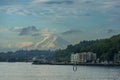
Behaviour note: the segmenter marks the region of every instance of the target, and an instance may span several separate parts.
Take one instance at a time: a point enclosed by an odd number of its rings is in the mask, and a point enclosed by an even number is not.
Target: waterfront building
[[[84,53],[80,53],[80,62],[83,63],[95,62],[96,60],[96,54],[92,52],[82,52]]]
[[[81,53],[71,54],[71,63],[95,63],[96,59],[96,54],[92,52],[83,52]]]
[[[120,63],[120,51],[117,53],[115,53],[114,58],[114,63]]]
[[[73,54],[75,53],[71,54],[71,63],[79,63],[79,53]]]
[[[38,57],[33,57],[33,62],[40,63],[47,63],[47,60],[46,59],[43,55]]]
[[[80,58],[79,61],[81,63],[86,63],[87,61],[87,56],[86,52],[82,52],[84,53],[80,53],[79,58]]]

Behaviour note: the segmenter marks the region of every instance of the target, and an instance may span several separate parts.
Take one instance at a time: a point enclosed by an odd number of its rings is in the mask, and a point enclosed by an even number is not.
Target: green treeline
[[[1,52],[0,55],[0,62],[27,62],[25,61],[29,62],[27,61],[33,61],[31,60],[35,57],[38,58],[42,56],[43,56],[49,61],[51,61],[53,59],[54,51],[46,50],[28,50],[30,51],[26,50],[17,50],[19,51],[11,52],[13,51],[9,52]]]
[[[54,56],[55,56],[56,60],[56,61],[61,62],[67,61],[68,62],[70,61],[70,57],[71,53],[72,53],[89,52],[87,51],[92,52],[93,52],[97,54],[97,58],[98,58],[102,61],[106,60],[109,61],[113,61],[114,57],[115,54],[119,52],[117,51],[120,51],[120,34],[118,35],[116,35],[112,37],[107,39],[93,40],[87,41],[83,41],[75,45],[68,45],[66,49],[62,50],[57,50]]]

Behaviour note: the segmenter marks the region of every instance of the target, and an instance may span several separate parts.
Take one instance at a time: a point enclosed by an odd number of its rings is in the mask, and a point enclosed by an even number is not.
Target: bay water
[[[0,80],[120,80],[120,67],[115,67],[99,66],[77,66],[77,71],[73,71],[73,66],[71,65],[32,65],[32,63],[16,63],[18,62],[12,63],[7,63],[1,62],[0,65]]]

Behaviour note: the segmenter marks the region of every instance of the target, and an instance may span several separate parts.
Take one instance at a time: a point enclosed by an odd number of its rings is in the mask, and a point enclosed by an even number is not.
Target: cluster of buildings
[[[79,53],[73,54],[75,53],[71,54],[71,63],[77,63],[75,64],[84,63],[95,63],[96,59],[97,59],[96,54],[97,53],[89,52],[81,52],[83,53]]]
[[[92,64],[90,63],[95,64],[93,63],[102,64],[120,64],[120,50],[117,54],[116,52],[113,57],[115,58],[113,59],[115,60],[111,61],[103,60],[105,61],[99,60],[99,57],[98,59],[96,53],[90,52],[74,53],[71,54],[70,63],[73,64],[80,64],[84,63],[82,64],[87,63],[88,63]],[[50,61],[46,59],[46,57],[42,55],[43,56],[35,57],[33,59],[33,64],[56,64],[58,63],[54,61]],[[69,64],[69,61],[68,63],[64,62],[58,62],[61,64]]]
[[[37,64],[42,64],[47,63],[47,60],[46,59],[43,55],[38,57],[33,57],[32,61],[33,59],[33,65],[34,63]]]
[[[109,61],[105,60],[104,61],[100,61],[98,57],[97,59],[96,53],[90,52],[74,53],[72,53],[71,56],[71,63],[73,64],[86,63],[95,63],[108,64],[114,64],[112,63],[117,64],[119,63],[120,65],[120,50],[117,54],[116,52],[113,57],[114,57],[114,60],[113,61]]]

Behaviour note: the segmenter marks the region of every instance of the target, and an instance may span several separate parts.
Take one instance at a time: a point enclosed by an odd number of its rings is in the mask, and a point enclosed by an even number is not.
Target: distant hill
[[[112,61],[115,53],[118,53],[116,52],[120,51],[120,34],[118,35],[112,36],[111,38],[105,39],[95,40],[87,41],[83,41],[75,45],[68,45],[66,49],[62,50],[57,50],[55,55],[56,59],[56,61],[69,61],[70,59],[71,52],[72,53],[89,52],[87,51],[95,52],[97,55],[97,59],[98,57],[101,61],[104,60]]]
[[[32,61],[32,58],[36,57],[37,58],[41,57],[42,56],[43,56],[49,61],[53,60],[53,57],[52,56],[54,55],[54,51],[46,50],[28,50],[30,51],[26,50],[19,50],[15,52],[8,52],[4,53],[6,52],[1,52],[0,55],[0,62],[7,62],[5,61],[12,62],[19,62]]]

